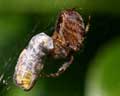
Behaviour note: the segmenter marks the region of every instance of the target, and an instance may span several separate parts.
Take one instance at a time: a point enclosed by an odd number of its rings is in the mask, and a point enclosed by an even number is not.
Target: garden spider
[[[73,57],[73,53],[74,53],[80,50],[80,49],[83,44],[84,37],[89,28],[89,21],[86,27],[85,26],[82,18],[80,14],[73,9],[69,9],[61,12],[58,17],[55,27],[55,31],[54,31],[52,36],[51,37],[47,35],[44,33],[40,33],[34,36],[33,36],[28,45],[21,53],[18,59],[17,65],[16,65],[14,74],[14,78],[13,78],[17,86],[18,86],[24,89],[25,90],[30,90],[34,85],[38,77],[56,77],[63,73],[72,63],[74,58]],[[68,58],[69,60],[62,65],[58,70],[56,73],[47,74],[43,73],[41,73],[44,67],[43,61],[44,59],[49,53],[51,56],[55,58]],[[89,18],[90,20],[90,17]]]

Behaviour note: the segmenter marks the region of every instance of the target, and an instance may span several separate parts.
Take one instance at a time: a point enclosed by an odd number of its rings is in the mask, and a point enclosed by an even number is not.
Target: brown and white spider
[[[58,17],[55,27],[55,31],[54,31],[52,36],[51,37],[47,35],[44,33],[40,33],[34,36],[33,36],[28,45],[21,53],[18,59],[17,65],[16,65],[13,79],[15,80],[16,85],[24,89],[25,90],[30,90],[34,85],[36,81],[39,76],[44,77],[56,77],[60,75],[62,73],[68,68],[71,63],[72,65],[73,57],[73,53],[74,53],[80,50],[81,46],[82,46],[85,34],[88,31],[89,27],[89,22],[85,28],[85,26],[82,18],[80,14],[74,10],[73,9],[69,9],[61,12]],[[43,61],[44,59],[49,53],[51,57],[58,58],[69,58],[69,61],[65,62],[58,70],[56,73],[46,74],[42,74],[41,71],[44,67]]]

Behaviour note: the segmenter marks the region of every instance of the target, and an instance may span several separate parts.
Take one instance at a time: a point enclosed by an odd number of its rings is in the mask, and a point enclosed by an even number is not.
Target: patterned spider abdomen
[[[69,10],[65,10],[61,12],[59,16],[56,24],[55,31],[52,37],[53,39],[54,45],[54,49],[52,55],[53,53],[54,57],[66,57],[72,53],[73,52],[75,52],[79,50],[81,46],[84,39],[85,29],[84,23],[82,18],[80,14],[74,10],[72,9],[67,9]]]
[[[26,49],[23,50],[20,55],[18,59],[17,65],[16,65],[15,69],[14,78],[13,78],[16,83],[16,85],[24,89],[25,90],[30,90],[33,86],[34,85],[36,80],[40,74],[40,72],[43,68],[44,65],[43,64],[44,57],[45,57],[48,52],[49,54],[49,50],[53,49],[53,42],[52,38],[48,36],[44,33],[39,33],[41,34],[38,34],[33,37],[32,38],[29,43]]]

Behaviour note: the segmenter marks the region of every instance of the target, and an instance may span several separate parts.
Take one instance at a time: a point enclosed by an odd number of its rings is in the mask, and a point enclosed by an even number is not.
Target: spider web
[[[1,67],[0,70],[0,96],[6,96],[7,92],[8,91],[14,88],[16,88],[13,81],[13,76],[14,70],[17,60],[18,57],[22,49],[24,49],[24,47],[22,46],[26,45],[27,45],[27,44],[32,36],[33,36],[38,33],[43,32],[44,32],[49,35],[52,35],[54,28],[55,22],[57,15],[55,14],[50,18],[49,19],[44,27],[42,26],[44,28],[41,28],[41,24],[42,25],[39,19],[38,20],[39,16],[37,16],[37,19],[33,22],[32,27],[34,27],[29,29],[33,29],[31,31],[27,33],[27,34],[24,38],[24,40],[22,40],[23,44],[23,45],[19,47],[20,46],[16,46],[10,47],[12,51],[9,52],[7,58],[5,54],[5,56],[0,55],[2,56],[0,57],[2,66],[0,66]],[[55,0],[54,5],[53,3],[54,8],[57,8],[57,0]],[[64,3],[64,6],[66,6],[67,2],[66,4],[66,0]],[[61,8],[62,10],[65,8]],[[78,10],[82,10],[80,9],[78,8]]]
[[[50,19],[49,19],[47,24],[42,29],[41,27],[41,23],[39,19],[38,20],[39,16],[38,15],[36,20],[36,16],[33,16],[33,20],[35,17],[35,19],[31,25],[32,28],[30,28],[26,31],[32,30],[29,32],[27,32],[27,33],[20,42],[24,44],[18,45],[14,45],[11,47],[10,48],[10,49],[5,52],[1,52],[4,51],[6,51],[4,50],[8,48],[2,49],[0,51],[1,51],[0,60],[1,60],[0,63],[1,63],[0,68],[0,96],[8,96],[9,90],[13,90],[14,86],[15,87],[17,88],[14,83],[13,80],[13,75],[15,68],[15,66],[17,62],[17,60],[21,51],[22,50],[26,47],[28,43],[32,36],[33,36],[41,32],[45,32],[47,34],[51,34],[54,28],[52,24],[52,23],[54,20],[55,19],[54,16]],[[23,89],[22,91],[24,92]],[[21,90],[20,88],[19,90]],[[5,55],[2,55],[3,54]]]

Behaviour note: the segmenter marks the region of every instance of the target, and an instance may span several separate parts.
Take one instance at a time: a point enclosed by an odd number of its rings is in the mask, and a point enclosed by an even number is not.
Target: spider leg
[[[66,70],[72,63],[74,58],[72,57],[74,56],[71,56],[69,61],[65,62],[58,70],[56,73],[46,74],[44,73],[39,76],[43,77],[57,77],[66,71]]]
[[[91,15],[90,17],[89,15],[87,24],[85,28],[85,32],[86,34],[89,30],[90,26]]]

